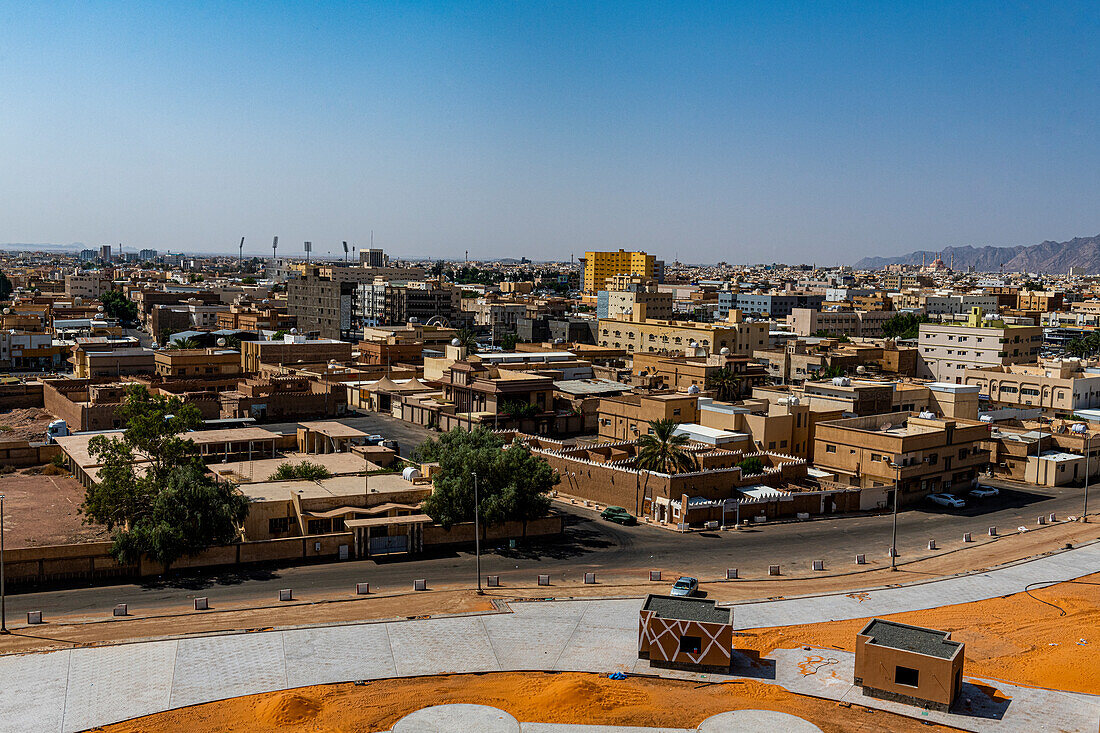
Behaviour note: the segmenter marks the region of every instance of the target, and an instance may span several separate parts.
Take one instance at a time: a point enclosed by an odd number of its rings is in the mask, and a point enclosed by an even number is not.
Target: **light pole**
[[[890,557],[891,555],[891,570],[896,572],[896,545],[897,523],[898,499],[899,485],[895,482],[893,508],[893,518],[892,535]]]
[[[480,546],[479,513],[478,481],[476,472],[472,472],[474,483],[474,497],[475,551],[477,582],[477,595],[484,595],[481,583]]]
[[[5,586],[4,563],[4,514],[3,505],[4,495],[0,493],[0,634],[8,634],[9,632],[6,626],[6,599]]]
[[[1084,502],[1082,514],[1082,521],[1087,522],[1088,493],[1089,483],[1089,469],[1090,447],[1091,433],[1086,433],[1085,444],[1086,461],[1085,464],[1084,491]]]

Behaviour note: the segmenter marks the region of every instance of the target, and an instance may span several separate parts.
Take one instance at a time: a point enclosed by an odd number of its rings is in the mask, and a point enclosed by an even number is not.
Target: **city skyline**
[[[448,258],[562,260],[591,249],[642,249],[673,262],[852,262],[863,256],[963,245],[1026,245],[1100,232],[1095,171],[1100,151],[1091,123],[1097,112],[1098,51],[1086,43],[1098,26],[1096,9],[1082,4],[1048,11],[988,4],[907,8],[639,6],[383,5],[244,5],[2,7],[4,149],[0,241],[123,243],[127,248],[231,253],[244,235],[247,254],[270,255],[271,236],[280,235],[280,254],[302,255],[302,240],[337,257],[341,241],[375,245],[398,255]]]

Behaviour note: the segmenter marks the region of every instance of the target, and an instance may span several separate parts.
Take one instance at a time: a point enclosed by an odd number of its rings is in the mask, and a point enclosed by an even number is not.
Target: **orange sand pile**
[[[989,600],[897,614],[885,617],[896,621],[951,631],[953,639],[967,644],[965,674],[1005,680],[1017,683],[1100,695],[1100,573],[1074,581]],[[765,655],[773,649],[810,645],[854,651],[855,634],[867,623],[865,619],[771,628],[745,632],[734,640],[738,649],[753,649]]]
[[[345,733],[385,730],[406,714],[430,705],[453,703],[487,704],[505,710],[521,721],[673,727],[693,727],[711,715],[735,709],[766,709],[787,712],[808,719],[827,733],[857,731],[944,731],[953,729],[928,725],[909,718],[859,707],[843,708],[830,701],[796,695],[777,686],[755,681],[701,685],[697,683],[630,677],[620,682],[590,674],[534,672],[447,676],[377,681],[358,686],[350,683],[310,687],[233,699],[162,713],[104,728],[111,733],[172,733],[248,731],[264,732]]]

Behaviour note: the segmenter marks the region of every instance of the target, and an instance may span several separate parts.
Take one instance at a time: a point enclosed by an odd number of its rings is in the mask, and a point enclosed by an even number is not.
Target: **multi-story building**
[[[634,440],[649,431],[649,421],[670,420],[677,423],[696,423],[698,415],[698,396],[693,394],[673,393],[650,395],[626,394],[620,396],[600,399],[598,413],[599,436],[601,440]]]
[[[359,283],[355,308],[360,323],[364,326],[379,326],[410,323],[410,321],[424,323],[436,317],[449,323],[454,320],[461,307],[461,293],[459,289],[447,284],[434,281],[408,282],[391,282],[378,281],[371,283]]]
[[[238,351],[231,349],[174,349],[156,351],[154,357],[155,372],[158,376],[178,378],[221,377],[241,374],[241,356]]]
[[[0,330],[0,367],[9,370],[35,370],[59,367],[68,353],[68,347],[62,343],[54,344],[52,335],[44,333],[21,333],[8,330]]]
[[[300,277],[287,280],[287,312],[296,318],[297,326],[303,333],[316,334],[322,338],[337,339],[351,336],[356,327],[353,316],[359,282],[373,282],[374,276],[368,269],[349,267],[327,267],[309,266]]]
[[[823,311],[807,308],[794,308],[791,313],[788,322],[797,335],[805,337],[824,331],[833,336],[846,336],[856,338],[880,338],[883,334],[882,325],[897,314],[890,311],[881,310],[863,311]]]
[[[606,290],[601,289],[597,294],[597,305],[596,312],[598,318],[612,318],[629,317],[637,308],[638,304],[645,304],[648,318],[667,320],[671,320],[673,313],[673,298],[671,293],[660,291],[656,280],[639,276],[615,275],[607,279],[608,286]]]
[[[1065,294],[1060,291],[1036,291],[1020,290],[1017,295],[1016,309],[1020,311],[1030,311],[1049,312],[1061,310],[1063,306]]]
[[[282,365],[292,365],[300,362],[309,364],[326,363],[333,360],[340,362],[350,361],[352,357],[352,343],[333,339],[308,339],[304,336],[287,334],[282,340],[260,341],[242,341],[240,345],[240,357],[243,370],[248,373],[259,372],[261,364]]]
[[[824,295],[813,293],[774,292],[744,292],[736,293],[728,291],[718,292],[718,312],[724,318],[732,308],[739,309],[745,315],[765,315],[774,319],[786,318],[797,308],[819,309],[824,301]]]
[[[584,260],[584,292],[595,293],[604,288],[607,278],[621,274],[653,278],[657,277],[655,256],[639,251],[628,252],[621,249],[617,251],[605,252],[586,252]]]
[[[370,248],[366,249],[361,249],[359,253],[359,260],[361,264],[367,267],[372,267],[376,268],[387,267],[389,263],[389,258],[385,255],[383,250],[379,248]]]
[[[104,291],[110,289],[111,282],[110,278],[106,273],[96,270],[87,270],[70,273],[65,275],[65,295],[69,298],[81,298],[87,300],[98,299]]]
[[[110,244],[101,245],[99,252],[99,258],[104,262],[110,262],[112,258],[112,248]]]
[[[144,260],[153,260],[157,258],[158,254],[157,250],[153,249],[141,249],[138,253],[139,259]]]
[[[981,309],[974,308],[966,323],[920,323],[918,343],[918,375],[944,382],[962,383],[967,369],[974,369],[1036,362],[1044,334],[1040,326],[1011,326],[997,320],[983,320]]]
[[[894,272],[884,274],[882,279],[883,287],[890,290],[899,290],[907,288],[913,288],[926,287],[932,285],[933,281],[930,277],[914,273]]]
[[[969,490],[989,462],[989,452],[981,446],[989,436],[989,425],[983,422],[952,419],[923,418],[903,413],[887,413],[818,423],[816,427],[814,458],[816,467],[834,474],[841,484],[865,488],[898,486],[900,504],[911,503],[930,493]]]
[[[1038,364],[1014,364],[981,368],[969,368],[965,370],[964,383],[979,387],[982,395],[995,407],[1041,408],[1048,413],[1070,413],[1076,410],[1100,408],[1100,367],[1089,366],[1077,359],[1046,360]]]
[[[769,342],[769,324],[762,322],[747,322],[742,320],[740,311],[732,310],[727,320],[714,323],[683,322],[648,319],[644,303],[637,308],[631,319],[599,319],[598,345],[623,350],[634,353],[684,353],[689,349],[720,353],[724,347],[733,355],[750,356],[756,349],[764,349]]]

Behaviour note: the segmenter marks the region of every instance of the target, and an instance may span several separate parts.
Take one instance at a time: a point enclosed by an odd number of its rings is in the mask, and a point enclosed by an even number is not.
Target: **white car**
[[[999,489],[992,486],[980,485],[969,492],[969,496],[976,498],[987,498],[994,497],[999,495]]]
[[[937,493],[928,495],[929,500],[944,507],[953,508],[964,508],[966,504],[964,500],[951,494],[945,493]]]

